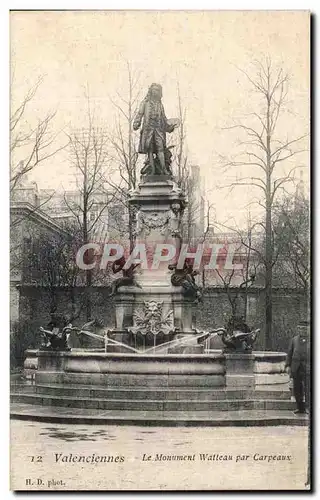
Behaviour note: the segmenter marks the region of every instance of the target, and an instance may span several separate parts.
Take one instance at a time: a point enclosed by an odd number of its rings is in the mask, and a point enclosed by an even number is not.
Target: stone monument
[[[114,330],[105,329],[99,320],[92,320],[81,328],[74,327],[67,321],[54,318],[50,325],[52,331],[42,329],[43,343],[39,350],[26,350],[25,372],[34,377],[34,394],[30,394],[30,384],[26,388],[26,393],[21,395],[19,386],[12,396],[13,402],[32,402],[36,405],[58,405],[66,408],[57,415],[74,422],[75,414],[85,411],[81,417],[92,423],[98,418],[113,423],[124,422],[154,425],[164,422],[173,425],[190,423],[230,425],[231,420],[221,416],[221,410],[262,409],[280,407],[290,404],[290,393],[287,388],[288,376],[284,371],[286,355],[282,353],[251,351],[258,331],[252,331],[234,316],[227,329],[220,328],[207,332],[195,330],[192,323],[194,306],[201,298],[195,279],[196,271],[185,253],[185,247],[181,247],[180,222],[186,203],[185,196],[174,181],[171,168],[171,152],[166,143],[166,135],[179,125],[179,120],[167,120],[161,100],[162,88],[154,83],[140,106],[133,128],[141,128],[140,153],[146,155],[140,182],[135,190],[130,193],[129,203],[135,218],[133,227],[135,236],[134,256],[114,258],[112,269],[116,276],[111,291],[115,305],[116,323]],[[34,407],[28,410],[19,406],[12,414],[21,418],[43,418],[43,413],[37,413]],[[210,340],[219,334],[225,346],[224,351],[211,349]],[[72,334],[81,345],[68,348],[68,338]],[[85,345],[84,338],[99,342],[100,348]],[[235,410],[235,425],[243,424],[243,417]],[[45,418],[51,418],[52,409],[46,408]],[[138,252],[147,254],[139,262]],[[98,414],[91,419],[91,412],[96,410]],[[219,410],[219,416],[214,418],[215,410]],[[268,422],[275,423],[272,414]]]
[[[179,119],[167,119],[162,102],[162,86],[154,83],[150,87],[145,98],[141,103],[133,124],[135,131],[141,127],[139,149],[139,153],[147,156],[141,171],[141,180],[136,190],[131,192],[129,202],[135,214],[135,247],[147,250],[148,269],[141,266],[135,270],[134,282],[128,286],[118,286],[115,296],[116,318],[116,328],[113,333],[114,339],[133,345],[157,345],[172,339],[181,334],[194,334],[192,323],[193,303],[199,296],[191,266],[185,266],[180,272],[175,268],[181,245],[180,222],[186,203],[185,196],[174,180],[171,169],[172,149],[167,147],[166,135],[180,125]],[[155,265],[154,258],[159,248],[166,252],[168,244],[175,247],[175,255],[168,255],[168,261]]]

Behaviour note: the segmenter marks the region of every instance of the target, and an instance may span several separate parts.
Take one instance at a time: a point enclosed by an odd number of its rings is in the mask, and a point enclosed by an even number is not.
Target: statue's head
[[[153,100],[161,100],[162,96],[162,87],[160,84],[152,83],[148,91],[148,95],[147,97],[152,99]]]

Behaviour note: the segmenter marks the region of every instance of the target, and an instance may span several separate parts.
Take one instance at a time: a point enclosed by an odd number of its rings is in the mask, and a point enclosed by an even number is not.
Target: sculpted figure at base
[[[180,125],[180,121],[176,119],[167,120],[162,102],[162,86],[153,82],[149,89],[146,97],[141,103],[133,124],[133,129],[138,130],[142,123],[140,138],[139,149],[139,153],[148,155],[148,162],[142,170],[150,175],[164,175],[168,174],[168,158],[171,163],[170,151],[166,145],[166,134],[171,132]]]
[[[42,338],[41,349],[55,350],[70,351],[70,348],[67,341],[68,335],[71,331],[72,327],[68,325],[68,326],[64,327],[60,332],[58,328],[54,328],[51,332],[50,330],[46,330],[42,327],[40,327],[40,331]]]
[[[81,308],[68,314],[61,314],[56,311],[56,306],[50,311],[50,320],[48,324],[46,329],[40,326],[40,331],[42,340],[40,349],[50,349],[67,351],[71,349],[68,344],[68,338],[72,330],[72,324],[73,320],[77,318],[80,314]]]
[[[111,286],[111,292],[109,296],[114,296],[117,292],[119,287],[124,286],[135,286],[141,289],[141,287],[136,281],[134,275],[134,271],[139,264],[131,265],[128,269],[124,269],[126,261],[124,256],[114,261],[112,266],[112,270],[114,274],[118,273],[118,272],[122,271],[123,276],[114,280]]]
[[[243,317],[239,316],[233,316],[229,321],[226,329],[222,329],[218,334],[226,347],[225,350],[227,352],[245,352],[249,353],[253,351],[253,346],[255,342],[260,329],[253,330],[252,332],[245,322]]]
[[[177,264],[171,264],[168,266],[169,270],[173,270],[174,272],[171,277],[171,282],[173,286],[182,286],[184,290],[184,293],[186,296],[193,297],[198,301],[202,300],[202,295],[200,289],[197,285],[195,281],[195,277],[199,272],[193,269],[193,264],[186,260],[182,269],[177,269]]]

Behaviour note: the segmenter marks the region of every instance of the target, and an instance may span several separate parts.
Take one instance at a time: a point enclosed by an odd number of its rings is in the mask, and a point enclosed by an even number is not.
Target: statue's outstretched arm
[[[140,105],[139,109],[133,123],[133,128],[134,130],[138,130],[141,125],[142,118],[144,114],[145,106],[145,101],[142,101]]]

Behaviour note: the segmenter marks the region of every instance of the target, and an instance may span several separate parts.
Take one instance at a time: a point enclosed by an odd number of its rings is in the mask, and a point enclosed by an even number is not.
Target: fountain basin
[[[220,353],[212,354],[207,356],[203,355],[179,355],[169,354],[161,355],[121,353],[75,352],[38,351],[38,369],[35,375],[36,383],[86,384],[110,386],[155,387],[220,387],[224,386],[225,379],[224,356]]]
[[[67,352],[32,350],[26,350],[25,370],[30,370],[33,366],[36,383],[79,384],[134,387],[190,387],[194,388],[203,387],[225,387],[228,373],[232,359],[220,351],[211,351],[201,354],[152,354],[110,353],[99,350],[79,350]],[[290,378],[284,371],[286,353],[268,352],[254,352],[250,354],[240,353],[236,354],[234,363],[246,363],[250,360],[250,375],[252,383],[256,386],[265,386],[278,385],[286,387]],[[238,376],[241,386],[241,369]],[[237,382],[237,373],[234,378]]]

